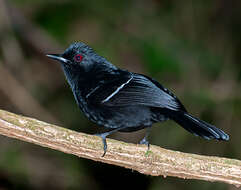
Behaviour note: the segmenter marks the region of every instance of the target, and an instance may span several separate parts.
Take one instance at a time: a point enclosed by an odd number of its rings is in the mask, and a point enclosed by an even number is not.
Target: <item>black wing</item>
[[[99,86],[91,92],[87,98],[89,102],[93,103],[102,104],[108,106],[120,106],[141,105],[145,106],[154,107],[167,108],[173,110],[185,109],[178,99],[171,93],[167,89],[163,88],[160,84],[152,79],[142,75],[131,73],[123,75],[119,75],[118,78],[103,84]]]

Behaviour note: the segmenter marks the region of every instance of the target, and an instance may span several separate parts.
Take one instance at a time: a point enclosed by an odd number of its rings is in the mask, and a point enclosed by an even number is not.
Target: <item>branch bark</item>
[[[131,169],[147,175],[160,176],[173,176],[186,179],[196,179],[210,181],[217,181],[232,184],[238,187],[241,185],[241,161],[233,159],[198,155],[163,149],[157,146],[151,145],[148,152],[146,146],[126,143],[110,139],[107,140],[108,148],[106,155],[102,158],[103,150],[102,143],[100,138],[95,136],[77,132],[50,124],[31,118],[18,115],[2,110],[0,110],[0,134],[39,145],[61,151],[66,153],[93,160],[115,165]]]

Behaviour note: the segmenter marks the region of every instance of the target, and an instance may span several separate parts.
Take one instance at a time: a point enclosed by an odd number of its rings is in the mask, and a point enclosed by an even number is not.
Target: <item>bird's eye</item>
[[[74,60],[77,62],[81,62],[83,58],[84,57],[80,54],[76,54],[78,55],[75,55]]]

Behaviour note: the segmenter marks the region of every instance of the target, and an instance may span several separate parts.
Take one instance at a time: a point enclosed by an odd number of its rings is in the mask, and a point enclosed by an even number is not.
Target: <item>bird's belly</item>
[[[97,124],[109,128],[117,128],[122,127],[126,128],[126,132],[127,131],[133,131],[138,130],[142,128],[144,128],[148,126],[151,126],[153,122],[151,112],[149,108],[144,106],[129,106],[125,107],[107,107],[99,109],[95,109],[95,113],[92,115],[95,115],[95,119],[94,119]]]

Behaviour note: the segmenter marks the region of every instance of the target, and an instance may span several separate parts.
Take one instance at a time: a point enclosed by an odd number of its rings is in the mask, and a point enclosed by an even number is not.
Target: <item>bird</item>
[[[149,142],[148,138],[152,124],[159,122],[163,122],[167,120],[172,120],[194,135],[199,136],[205,139],[215,139],[225,141],[229,141],[229,135],[213,125],[191,115],[186,109],[178,98],[169,90],[154,79],[143,74],[134,73],[124,69],[119,68],[112,64],[105,58],[99,55],[90,47],[84,43],[80,42],[74,42],[61,54],[47,54],[46,56],[61,63],[62,68],[67,81],[71,88],[76,102],[79,108],[89,120],[100,126],[105,128],[109,131],[97,134],[102,140],[104,152],[102,156],[106,155],[107,147],[106,137],[115,132],[131,132],[140,130],[146,128],[146,132],[144,137],[139,143],[147,145],[149,150]]]

